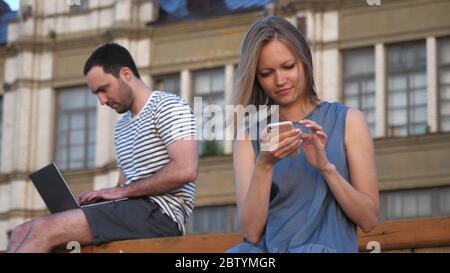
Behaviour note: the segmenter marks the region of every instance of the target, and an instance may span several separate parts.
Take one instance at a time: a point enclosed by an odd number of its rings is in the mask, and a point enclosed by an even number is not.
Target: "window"
[[[375,136],[375,75],[374,52],[373,48],[369,48],[367,49],[362,49],[350,50],[343,53],[343,103],[349,106],[360,109],[365,115],[372,136]]]
[[[96,117],[96,97],[89,92],[87,88],[82,87],[65,89],[58,92],[57,101],[57,114],[55,136],[56,141],[55,160],[59,167],[64,170],[74,170],[94,167],[95,153],[95,139]]]
[[[427,89],[426,66],[426,55],[425,42],[415,42],[405,44],[389,46],[387,51],[388,81],[388,122],[387,120],[389,136],[406,136],[424,134],[427,132]]]
[[[439,192],[439,198],[438,196],[439,202],[439,211],[441,215],[450,215],[450,187],[445,187],[447,188],[442,188]]]
[[[89,7],[89,0],[68,0],[68,2],[70,6],[70,12],[77,12],[87,10]]]
[[[450,215],[450,187],[441,187],[439,188],[434,188],[411,190],[394,191],[381,193],[381,210],[380,214],[382,220],[387,220],[411,218],[415,218]]]
[[[0,158],[1,160],[2,148],[2,140],[3,126],[2,128],[3,124],[3,96],[0,96]]]
[[[198,71],[193,73],[193,93],[195,97],[202,97],[203,114],[209,115],[209,112],[205,112],[205,107],[215,105],[221,107],[223,112],[224,106],[224,68],[217,69]],[[224,153],[224,142],[222,137],[222,140],[205,140],[200,143],[200,156],[210,156],[219,155]],[[214,124],[215,115],[211,113],[211,117],[203,119],[203,128],[209,128],[208,124]],[[224,128],[216,128],[212,125],[212,131],[217,136],[224,135]],[[210,137],[203,135],[203,139],[208,138]]]
[[[180,96],[180,74],[171,74],[169,75],[164,75],[155,77],[155,88],[156,90],[170,92],[179,96]]]
[[[449,38],[439,39],[438,42],[439,50],[438,54],[439,66],[439,79],[440,109],[440,130],[443,132],[450,132],[450,36]]]
[[[203,207],[195,208],[193,214],[189,219],[187,223],[186,229],[188,234],[210,233],[214,233],[235,232],[239,230],[236,208],[233,204],[228,206],[217,206]]]

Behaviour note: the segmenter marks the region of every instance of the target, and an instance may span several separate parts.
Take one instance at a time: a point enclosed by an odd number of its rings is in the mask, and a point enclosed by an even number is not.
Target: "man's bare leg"
[[[83,245],[91,244],[93,240],[89,225],[85,216],[81,209],[76,209],[38,218],[30,222],[30,228],[28,233],[16,250],[16,252],[50,252],[54,247],[65,244],[71,241],[76,241]]]
[[[23,241],[28,234],[30,230],[31,225],[31,221],[29,221],[16,227],[13,231],[7,247],[7,252],[15,252],[19,246]]]

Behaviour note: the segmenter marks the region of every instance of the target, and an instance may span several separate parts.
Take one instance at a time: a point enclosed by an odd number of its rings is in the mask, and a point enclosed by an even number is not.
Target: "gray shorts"
[[[95,245],[117,240],[140,239],[156,237],[180,236],[181,234],[176,223],[166,215],[161,212],[158,205],[149,199],[145,197],[143,198],[135,198],[122,201],[109,203],[86,207],[82,208],[89,224]]]

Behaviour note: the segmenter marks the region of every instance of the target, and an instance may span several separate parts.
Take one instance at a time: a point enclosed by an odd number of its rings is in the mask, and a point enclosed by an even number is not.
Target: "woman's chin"
[[[291,105],[295,102],[294,101],[292,98],[288,97],[280,97],[282,98],[278,98],[274,99],[275,103],[281,107],[286,107]]]

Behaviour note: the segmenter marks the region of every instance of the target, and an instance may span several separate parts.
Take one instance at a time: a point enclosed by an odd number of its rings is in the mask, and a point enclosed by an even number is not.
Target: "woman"
[[[278,105],[280,121],[294,121],[296,128],[303,126],[311,130],[310,135],[295,129],[280,134],[277,149],[270,151],[260,151],[260,140],[235,140],[233,150],[234,177],[236,185],[237,205],[241,232],[246,241],[232,248],[229,252],[358,252],[356,225],[366,232],[372,229],[378,221],[379,205],[378,183],[376,174],[372,139],[363,113],[340,104],[320,101],[315,90],[312,61],[309,45],[301,33],[289,22],[279,17],[271,16],[261,19],[252,25],[245,37],[241,53],[241,61],[236,73],[237,81],[231,99],[232,105]],[[291,156],[300,147],[302,152],[297,156]]]

